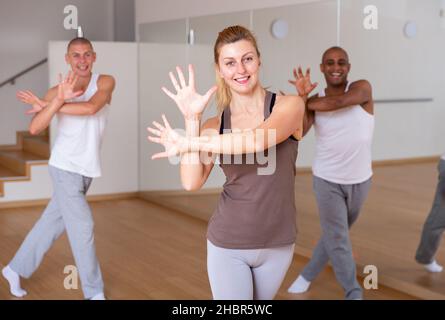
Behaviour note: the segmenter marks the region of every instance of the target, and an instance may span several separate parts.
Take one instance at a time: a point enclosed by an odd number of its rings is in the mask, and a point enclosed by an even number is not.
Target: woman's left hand
[[[207,91],[203,96],[196,92],[195,85],[195,79],[193,66],[189,64],[189,83],[187,84],[185,80],[184,75],[180,67],[176,67],[177,73],[178,73],[179,83],[171,71],[169,74],[171,81],[177,93],[174,94],[164,87],[161,89],[172,99],[173,99],[182,113],[185,119],[192,119],[199,118],[205,109],[212,96],[218,87],[214,86]]]

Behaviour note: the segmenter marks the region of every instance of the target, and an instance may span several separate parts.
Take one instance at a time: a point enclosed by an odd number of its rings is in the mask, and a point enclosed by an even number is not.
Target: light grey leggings
[[[279,289],[289,267],[292,261],[294,250],[294,244],[282,247],[259,249],[228,249],[215,246],[207,239],[207,265],[209,280],[214,300],[269,300],[273,299]]]
[[[42,215],[27,236],[16,254],[10,263],[10,267],[22,277],[29,278],[39,266],[44,256],[58,237],[66,230],[79,274],[85,298],[90,298],[103,292],[103,284],[101,272],[95,252],[93,229],[94,225],[92,215],[86,199],[86,193],[93,179],[49,166],[49,171],[53,182],[54,194]]]

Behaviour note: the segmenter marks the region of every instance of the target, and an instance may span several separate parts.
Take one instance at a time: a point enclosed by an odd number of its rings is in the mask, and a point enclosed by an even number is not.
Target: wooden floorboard
[[[171,209],[167,209],[140,199],[128,200],[110,200],[91,203],[95,221],[95,241],[105,283],[105,295],[110,299],[212,299],[206,271],[206,222]],[[65,233],[54,245],[45,257],[40,267],[31,278],[23,281],[23,287],[29,292],[25,299],[84,299],[80,290],[65,290],[63,284],[65,275],[63,271],[65,266],[74,264]],[[0,266],[7,264],[43,210],[42,206],[0,210]],[[308,293],[301,295],[287,294],[286,289],[298,274],[308,259],[296,254],[282,287],[277,295],[277,299],[343,299],[343,294],[330,269],[324,271]],[[365,299],[413,299],[412,296],[381,286],[376,290],[365,290]],[[11,299],[5,280],[0,277],[0,299]]]

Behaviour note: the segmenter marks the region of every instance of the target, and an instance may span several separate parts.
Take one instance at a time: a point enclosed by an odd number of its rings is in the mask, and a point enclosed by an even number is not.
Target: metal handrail
[[[423,102],[430,102],[434,101],[434,99],[429,97],[422,97],[418,98],[405,98],[385,99],[376,99],[375,98],[374,103],[404,103]]]
[[[47,62],[49,60],[46,58],[42,60],[27,68],[13,76],[6,80],[0,83],[0,88],[9,83],[13,85],[15,84],[16,79],[29,72],[43,64]]]

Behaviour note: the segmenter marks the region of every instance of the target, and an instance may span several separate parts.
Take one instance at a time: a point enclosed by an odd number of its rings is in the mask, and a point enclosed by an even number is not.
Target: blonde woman
[[[173,131],[163,115],[164,125],[154,122],[155,128],[147,128],[155,136],[148,139],[164,146],[165,151],[152,156],[158,158],[181,154],[181,179],[185,190],[198,190],[203,186],[214,166],[216,155],[220,156],[220,166],[227,177],[216,209],[209,222],[207,234],[207,266],[213,299],[274,299],[292,260],[296,235],[296,213],[294,201],[294,181],[298,144],[297,138],[301,137],[304,112],[304,101],[296,96],[278,96],[264,89],[259,80],[261,59],[255,38],[249,30],[240,26],[232,26],[220,31],[214,47],[214,57],[217,85],[202,96],[195,92],[193,67],[189,65],[189,80],[188,85],[181,70],[177,68],[179,83],[172,73],[169,74],[177,94],[163,88],[164,92],[174,100],[184,116],[186,127],[186,137],[182,136]],[[201,115],[214,92],[221,115],[207,120],[201,127]],[[260,163],[258,152],[266,151],[269,162],[273,162],[273,171],[261,172],[265,165]],[[249,162],[246,155],[240,156],[237,163],[232,155],[255,154],[254,161]],[[210,154],[210,161],[203,160]]]

